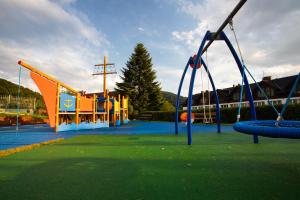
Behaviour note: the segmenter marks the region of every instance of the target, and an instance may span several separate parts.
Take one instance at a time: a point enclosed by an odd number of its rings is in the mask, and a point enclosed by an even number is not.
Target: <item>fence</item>
[[[17,96],[7,95],[0,96],[0,112],[8,112],[12,113],[17,112],[17,108],[19,103],[19,108],[21,113],[32,113],[38,110],[39,109],[44,109],[45,107],[43,100],[39,98],[33,97],[20,97],[20,99],[19,100]]]
[[[239,106],[239,102],[234,102],[230,103],[220,103],[220,108],[234,108]],[[282,105],[286,103],[287,98],[279,98],[277,99],[270,99],[270,102],[274,105]],[[192,110],[200,110],[204,108],[214,108],[216,107],[215,104],[210,104],[212,105],[202,105],[192,106]],[[267,106],[268,104],[267,100],[255,100],[254,102],[255,106]],[[289,104],[300,104],[300,97],[293,97],[292,99],[291,97]],[[243,103],[242,101],[242,107],[249,107],[249,103],[248,101],[244,101]],[[183,110],[187,110],[187,107],[183,107]]]

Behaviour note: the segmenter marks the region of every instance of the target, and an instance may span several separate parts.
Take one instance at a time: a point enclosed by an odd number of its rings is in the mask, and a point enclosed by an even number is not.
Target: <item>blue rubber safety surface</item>
[[[129,124],[114,127],[97,129],[88,130],[72,131],[61,132],[55,133],[54,130],[45,124],[39,125],[28,125],[20,126],[18,132],[16,132],[15,127],[0,127],[0,150],[7,149],[30,144],[42,142],[59,138],[67,138],[72,137],[76,135],[89,134],[128,134],[126,135],[135,134],[133,135],[142,134],[167,134],[171,135],[174,134],[175,126],[174,122],[160,122],[130,121]],[[217,131],[217,125],[212,125],[194,124],[192,127],[193,133],[209,133]],[[186,134],[186,125],[183,123],[179,123],[179,134]],[[222,132],[234,132],[232,126],[224,125],[221,128]]]
[[[20,146],[28,145],[36,143],[38,143],[55,139],[60,138],[65,138],[72,137],[74,134],[73,135],[64,133],[55,133],[48,125],[44,124],[42,125],[27,125],[21,126],[20,125],[18,133],[15,128],[16,127],[0,127],[0,150],[14,148]]]

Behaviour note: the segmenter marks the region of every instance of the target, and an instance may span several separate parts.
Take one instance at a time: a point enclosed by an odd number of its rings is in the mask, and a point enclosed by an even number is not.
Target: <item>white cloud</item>
[[[103,57],[104,51],[110,48],[110,44],[103,33],[99,30],[89,21],[87,16],[82,13],[71,12],[65,9],[62,4],[71,4],[75,1],[66,1],[54,2],[46,0],[29,0],[25,2],[16,0],[5,0],[0,2],[1,13],[0,16],[0,23],[1,27],[0,34],[0,69],[2,77],[15,82],[18,71],[17,60],[23,59],[39,69],[54,76],[58,79],[75,88],[80,90],[99,91],[101,86],[99,79],[93,79],[91,73],[93,69],[93,65]],[[32,87],[32,81],[29,81],[29,76],[23,83],[27,86]]]
[[[69,4],[71,4],[77,1],[75,0],[57,0],[57,2],[63,4],[64,5]]]
[[[248,66],[258,80],[262,79],[262,74],[267,75],[271,75],[276,78],[290,75],[294,75],[300,71],[300,37],[299,33],[300,29],[300,1],[295,0],[279,1],[269,0],[267,1],[253,0],[247,2],[235,17],[234,20],[235,27],[244,58]],[[185,31],[173,31],[172,36],[174,41],[183,48],[189,49],[191,55],[198,50],[201,41],[207,29],[213,31],[216,30],[238,2],[237,0],[206,0],[199,3],[194,3],[189,0],[177,0],[178,10],[191,16],[198,21],[198,25],[194,29]],[[218,88],[228,87],[241,82],[239,73],[230,53],[225,46],[219,42],[214,42],[209,51],[209,66]],[[225,31],[236,48],[236,46],[233,35],[227,27]]]
[[[142,32],[146,31],[145,30],[144,28],[140,27],[138,27],[138,30]]]

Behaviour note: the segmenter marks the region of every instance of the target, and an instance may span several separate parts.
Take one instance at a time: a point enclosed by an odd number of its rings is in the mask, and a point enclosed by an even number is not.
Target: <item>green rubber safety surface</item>
[[[300,199],[300,140],[295,140],[264,138],[260,138],[260,144],[252,144],[252,136],[241,134],[235,132],[223,134],[212,133],[206,134],[193,134],[193,146],[186,146],[186,136],[160,135],[80,135],[65,140],[61,143],[47,146],[24,152],[0,158],[0,189],[1,199],[137,199],[256,199]]]

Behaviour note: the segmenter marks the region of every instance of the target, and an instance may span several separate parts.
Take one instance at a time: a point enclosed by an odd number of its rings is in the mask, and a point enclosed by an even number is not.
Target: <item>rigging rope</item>
[[[231,19],[229,23],[229,26],[234,35],[235,40],[237,44],[238,49],[240,56],[242,64],[244,65],[244,61],[240,47],[236,34],[233,24],[233,20]]]
[[[21,73],[22,69],[20,65],[19,70],[18,84],[18,88],[17,101],[17,113],[16,128],[16,132],[18,132],[19,128],[19,120],[20,104],[20,91],[21,77]]]

